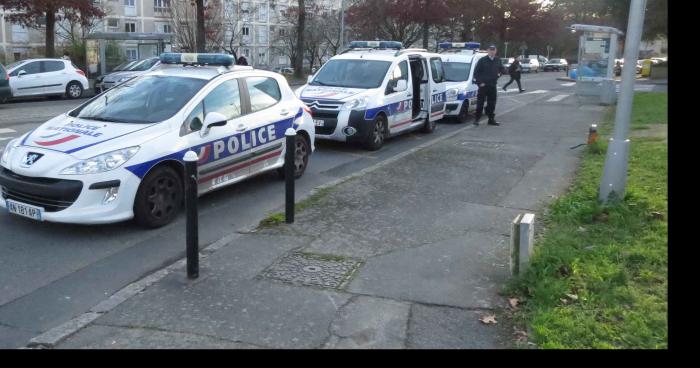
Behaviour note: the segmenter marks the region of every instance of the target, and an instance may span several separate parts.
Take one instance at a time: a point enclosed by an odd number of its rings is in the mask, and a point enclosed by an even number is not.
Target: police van
[[[441,58],[442,58],[446,82],[446,96],[447,100],[445,118],[456,118],[461,124],[467,121],[469,112],[475,111],[478,91],[478,86],[473,83],[473,75],[476,64],[479,59],[487,55],[487,53],[479,50],[481,44],[474,42],[463,42],[459,43],[447,42],[439,44]]]
[[[264,172],[283,169],[285,150],[294,149],[294,175],[299,178],[304,172],[314,148],[314,127],[310,111],[295,95],[282,75],[245,66],[234,66],[233,56],[221,54],[189,54],[165,53],[160,56],[161,65],[154,70],[120,83],[72,110],[54,118],[9,143],[0,157],[0,205],[13,214],[41,221],[86,224],[112,223],[133,218],[145,227],[158,227],[168,224],[176,217],[183,204],[183,157],[190,149],[198,154],[198,191],[200,195],[238,182]],[[293,128],[297,133],[294,147],[286,147],[285,132]]]
[[[312,111],[317,138],[346,142],[361,143],[368,151],[381,148],[386,138],[418,129],[429,133],[435,129],[436,122],[444,116],[446,92],[442,62],[439,54],[430,53],[423,49],[404,49],[400,42],[388,41],[354,41],[347,50],[329,60],[314,76],[310,76],[307,84],[297,90],[297,94]]]

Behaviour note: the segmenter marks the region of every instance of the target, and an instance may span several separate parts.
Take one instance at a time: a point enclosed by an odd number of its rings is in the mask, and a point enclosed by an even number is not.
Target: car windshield
[[[112,71],[119,71],[126,70],[130,67],[134,65],[137,62],[135,61],[130,61],[123,63],[115,67]]]
[[[358,60],[331,60],[320,70],[318,74],[310,84],[316,86],[330,86],[367,89],[379,87],[383,81],[391,64],[390,62],[384,61]]]
[[[169,119],[183,107],[194,95],[206,85],[207,81],[202,79],[168,76],[142,76],[117,86],[70,113],[70,116],[86,119],[109,122],[140,124],[148,124],[160,122]]]
[[[467,81],[470,73],[471,63],[445,62],[443,66],[445,74],[445,80],[449,82],[460,82]]]
[[[152,59],[146,59],[139,62],[128,69],[130,71],[144,71],[148,70],[160,60],[158,58],[154,58]]]

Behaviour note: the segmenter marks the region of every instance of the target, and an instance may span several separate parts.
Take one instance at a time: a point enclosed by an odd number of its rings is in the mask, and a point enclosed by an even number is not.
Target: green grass
[[[632,139],[627,191],[624,200],[616,206],[604,206],[597,201],[598,188],[605,160],[605,143],[590,147],[585,154],[576,180],[569,192],[551,204],[541,220],[547,230],[539,241],[529,269],[521,278],[514,279],[507,287],[508,292],[525,300],[519,318],[531,327],[533,341],[541,348],[667,348],[667,293],[668,287],[667,238],[667,145],[663,137]],[[666,124],[667,99],[665,94],[651,93],[638,93],[635,99],[633,127],[651,124]],[[605,127],[608,132],[613,115],[608,113]]]
[[[295,213],[298,214],[311,207],[316,205],[326,196],[334,189],[332,188],[325,188],[318,191],[309,197],[302,201],[295,204]],[[284,223],[286,218],[284,213],[273,213],[261,221],[258,226],[260,228],[270,228]],[[355,178],[348,180],[349,181],[355,180]]]

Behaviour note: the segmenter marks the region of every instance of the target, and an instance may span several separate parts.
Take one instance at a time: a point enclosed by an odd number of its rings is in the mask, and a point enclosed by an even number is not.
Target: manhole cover
[[[283,258],[263,272],[262,277],[276,280],[297,285],[315,286],[324,288],[341,289],[346,285],[360,265],[360,261],[348,258],[339,258],[311,254],[299,253],[291,253]]]

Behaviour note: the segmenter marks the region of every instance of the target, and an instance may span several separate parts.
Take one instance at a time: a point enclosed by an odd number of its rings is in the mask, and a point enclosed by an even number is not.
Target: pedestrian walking
[[[236,63],[236,65],[248,66],[248,63],[245,57],[244,56],[240,56],[242,57],[239,57]]]
[[[481,58],[476,64],[473,81],[479,88],[478,90],[476,112],[474,124],[478,126],[484,109],[484,104],[486,101],[486,113],[489,119],[487,125],[501,125],[495,121],[495,109],[497,98],[497,82],[503,67],[500,58],[495,57],[497,50],[495,45],[488,46],[488,56]]]
[[[510,66],[508,71],[510,76],[510,81],[503,86],[503,90],[507,92],[507,87],[515,81],[518,86],[520,94],[525,91],[522,87],[521,82],[521,76],[522,68],[520,64],[520,57],[515,55],[513,63]]]

